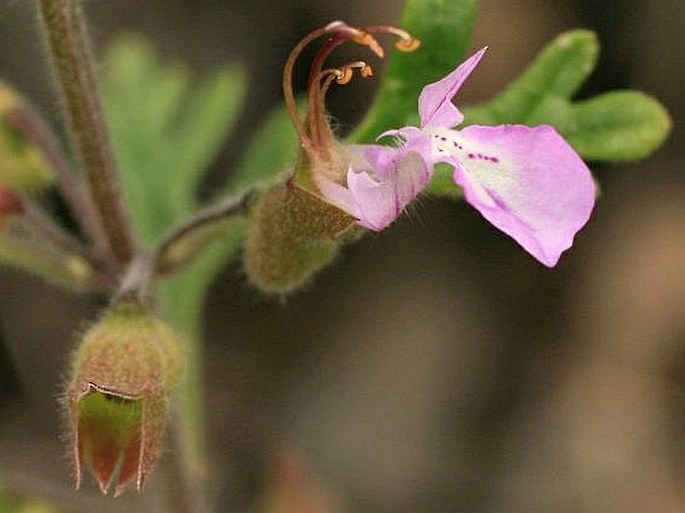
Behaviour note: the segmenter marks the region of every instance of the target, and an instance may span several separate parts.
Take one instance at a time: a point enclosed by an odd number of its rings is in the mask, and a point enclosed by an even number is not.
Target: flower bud
[[[96,478],[103,493],[107,493],[114,483],[115,496],[120,494],[134,480],[139,491],[161,451],[163,437],[169,411],[170,394],[182,375],[182,353],[179,338],[171,328],[135,302],[123,301],[114,305],[97,324],[87,331],[74,357],[72,375],[66,394],[70,423],[76,489],[81,485],[84,462],[88,464]]]
[[[336,207],[294,184],[288,183],[275,186],[265,193],[253,209],[243,256],[246,273],[253,284],[266,293],[285,294],[301,288],[318,271],[332,261],[347,236],[358,230],[355,219]]]
[[[52,181],[52,174],[49,166],[41,150],[27,138],[15,125],[16,117],[26,114],[27,106],[18,94],[0,81],[0,183],[18,191],[32,191],[49,185]]]

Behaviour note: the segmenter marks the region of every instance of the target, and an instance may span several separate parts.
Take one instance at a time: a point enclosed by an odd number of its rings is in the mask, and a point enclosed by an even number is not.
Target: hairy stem
[[[102,110],[93,70],[93,64],[79,2],[75,0],[38,0],[40,17],[60,85],[69,124],[71,140],[83,170],[108,243],[107,253],[122,268],[132,259],[136,248],[129,221],[125,213],[119,187],[117,168]]]
[[[226,222],[234,216],[244,213],[246,207],[251,197],[251,192],[235,197],[230,197],[219,203],[201,210],[182,223],[173,228],[165,235],[161,239],[154,252],[153,258],[155,263],[156,275],[168,275],[180,269],[192,261],[207,245],[212,243],[225,226]]]

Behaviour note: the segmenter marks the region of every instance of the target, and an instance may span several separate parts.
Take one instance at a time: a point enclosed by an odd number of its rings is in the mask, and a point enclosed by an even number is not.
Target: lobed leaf
[[[102,80],[103,101],[121,171],[122,190],[136,230],[145,243],[151,243],[171,226],[193,210],[196,205],[198,186],[207,168],[225,140],[236,118],[245,91],[244,74],[238,65],[228,65],[195,86],[187,67],[162,62],[146,41],[136,36],[126,36],[113,44],[105,58]]]
[[[656,99],[639,91],[624,90],[609,92],[575,104],[568,114],[557,123],[558,128],[578,152],[585,158],[590,160],[623,161],[637,160],[646,157],[658,148],[664,141],[671,129],[671,121],[667,111]]]
[[[595,67],[599,50],[599,46],[595,33],[585,30],[574,30],[560,35],[545,47],[524,72],[501,92],[484,106],[465,110],[465,124],[478,124],[527,123],[532,114],[551,98],[569,99],[580,87]],[[481,65],[487,65],[485,60]]]

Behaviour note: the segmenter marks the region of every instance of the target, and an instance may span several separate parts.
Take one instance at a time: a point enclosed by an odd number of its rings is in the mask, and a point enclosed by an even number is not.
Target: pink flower
[[[387,133],[397,135],[406,141],[405,145],[423,148],[426,135],[431,139],[430,151],[421,151],[421,156],[431,165],[441,162],[449,164],[454,168],[453,180],[464,189],[466,201],[479,211],[489,222],[514,239],[539,261],[550,268],[556,265],[562,252],[571,246],[575,235],[588,220],[595,202],[595,187],[589,170],[581,158],[553,127],[546,125],[531,127],[522,125],[470,126],[457,131],[453,128],[462,122],[465,116],[450,102],[480,60],[486,49],[484,47],[444,78],[424,88],[419,99],[420,127],[407,127]]]
[[[373,76],[373,69],[364,61],[353,61],[336,68],[324,68],[325,61],[334,50],[345,41],[352,41],[368,48],[379,57],[384,57],[384,50],[374,37],[373,33],[391,34],[397,37],[396,48],[409,53],[420,47],[420,41],[405,31],[392,26],[376,26],[360,29],[352,27],[341,21],[335,21],[309,34],[293,49],[284,66],[283,87],[286,105],[300,140],[301,151],[291,185],[303,187],[323,201],[333,205],[353,217],[364,227],[378,231],[388,226],[429,182],[432,166],[428,165],[422,155],[431,153],[430,138],[412,141],[398,148],[376,145],[341,145],[333,135],[325,109],[324,99],[332,83],[347,84],[356,73],[364,77]],[[301,118],[294,93],[292,72],[296,61],[305,47],[320,36],[326,36],[327,40],[315,56],[310,69],[307,94],[308,110],[305,119]]]
[[[550,126],[503,125],[494,127],[470,126],[460,130],[453,129],[463,122],[464,116],[451,101],[482,57],[485,48],[476,53],[443,79],[424,87],[418,102],[420,125],[387,132],[380,136],[394,136],[402,143],[397,147],[378,145],[340,145],[334,139],[325,115],[324,98],[332,82],[347,83],[356,69],[364,76],[371,76],[370,66],[363,61],[355,61],[335,69],[323,69],[323,63],[333,49],[347,39],[367,46],[380,56],[384,53],[369,32],[351,27],[341,22],[334,22],[308,35],[291,53],[284,70],[284,91],[287,105],[298,133],[303,151],[294,178],[297,183],[314,183],[314,194],[353,217],[361,225],[377,232],[390,225],[429,183],[435,163],[446,163],[452,166],[454,182],[463,188],[466,200],[495,226],[513,238],[538,260],[549,267],[556,265],[562,252],[571,246],[576,233],[587,221],[594,205],[595,189],[589,169],[566,141]],[[325,34],[330,38],[316,56],[310,74],[308,97],[309,111],[305,122],[300,119],[292,86],[292,70],[296,59],[307,43]],[[389,32],[399,36],[399,48],[411,51],[419,45],[408,33],[391,27],[373,27],[374,31]]]

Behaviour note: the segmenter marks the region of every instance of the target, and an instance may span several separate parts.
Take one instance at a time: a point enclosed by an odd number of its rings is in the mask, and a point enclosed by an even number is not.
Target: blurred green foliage
[[[230,133],[242,104],[246,87],[244,70],[238,65],[230,64],[201,81],[194,80],[189,69],[181,64],[162,62],[145,40],[135,36],[126,36],[114,42],[105,58],[102,81],[105,110],[122,173],[121,179],[124,196],[138,233],[145,243],[151,243],[171,226],[196,209],[198,205],[198,187],[208,168]]]

